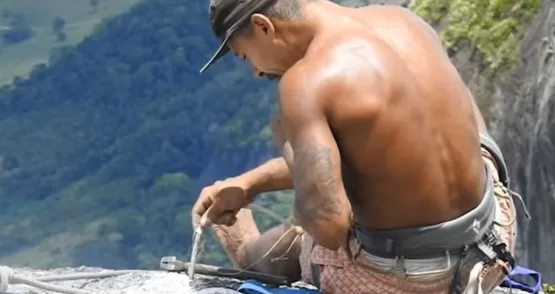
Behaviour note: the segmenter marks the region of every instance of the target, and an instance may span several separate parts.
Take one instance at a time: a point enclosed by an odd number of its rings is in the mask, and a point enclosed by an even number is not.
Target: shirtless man
[[[244,268],[260,257],[284,234],[279,246],[253,268],[269,273],[283,274],[317,284],[324,293],[452,293],[454,276],[461,274],[466,280],[472,264],[459,273],[455,266],[471,246],[493,231],[494,216],[514,220],[513,202],[497,170],[503,164],[481,146],[480,132],[485,132],[485,125],[470,93],[446,54],[434,30],[409,10],[400,7],[373,5],[356,9],[347,8],[326,0],[211,0],[210,18],[213,31],[223,41],[220,49],[201,71],[229,51],[251,63],[257,77],[279,77],[279,119],[273,123],[274,139],[283,156],[236,177],[222,181],[204,189],[193,209],[193,225],[212,225],[235,266]],[[292,223],[303,228],[302,239],[285,224],[260,235],[247,207],[259,193],[292,188],[296,191]],[[514,221],[500,234],[508,249],[498,256],[498,264],[508,265],[516,236]],[[466,214],[465,227],[442,232],[434,225],[462,219]],[[289,248],[287,260],[276,261]]]

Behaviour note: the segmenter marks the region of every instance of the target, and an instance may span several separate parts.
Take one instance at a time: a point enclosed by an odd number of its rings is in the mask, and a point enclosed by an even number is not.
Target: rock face
[[[555,166],[555,147],[552,142],[555,137],[555,15],[555,1],[543,1],[542,10],[528,30],[523,44],[522,65],[513,75],[501,78],[496,83],[493,99],[494,112],[497,119],[491,123],[491,131],[500,143],[509,166],[513,188],[522,193],[533,219],[527,225],[521,220],[517,258],[520,264],[526,265],[542,273],[546,281],[555,281],[555,258],[553,254],[555,243]]]
[[[541,10],[527,30],[521,49],[521,65],[514,71],[507,73],[499,73],[492,78],[485,77],[483,64],[473,48],[464,47],[451,54],[451,59],[476,98],[486,116],[490,132],[500,145],[509,169],[512,189],[522,194],[533,219],[529,222],[519,218],[519,242],[517,246],[517,259],[519,264],[541,272],[545,280],[550,282],[555,281],[555,258],[552,253],[555,245],[555,155],[555,146],[553,142],[555,132],[555,0],[537,0],[542,2]],[[375,1],[396,4],[400,1]]]

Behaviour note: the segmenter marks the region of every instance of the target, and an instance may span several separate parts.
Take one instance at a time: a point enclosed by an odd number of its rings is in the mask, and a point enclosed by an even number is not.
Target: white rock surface
[[[187,294],[191,293],[202,294],[226,294],[239,293],[231,290],[237,288],[241,282],[234,279],[212,277],[197,275],[193,284],[189,283],[189,280],[186,274],[166,272],[164,271],[138,271],[113,277],[67,281],[48,282],[48,283],[69,288],[84,290],[94,294]],[[20,276],[32,279],[70,274],[83,273],[115,272],[113,271],[99,268],[81,267],[79,268],[68,268],[52,269],[47,271],[43,270],[25,269],[14,269],[14,274]],[[59,292],[46,291],[38,288],[20,284],[10,284],[7,292],[0,292],[0,294],[8,293],[11,294],[55,294]],[[527,292],[499,288],[493,293],[511,293],[515,294]],[[307,287],[307,285],[298,284],[301,287]],[[229,290],[222,289],[227,287]]]
[[[64,281],[48,282],[48,283],[70,288],[74,288],[88,291],[91,293],[114,294],[182,294],[193,293],[189,280],[185,274],[174,273],[159,271],[138,271],[131,273],[119,276],[100,279],[91,279],[68,281]],[[14,269],[14,274],[16,275],[34,279],[41,277],[80,273],[105,272],[110,272],[110,270],[95,268],[82,267],[80,268],[71,268],[53,269],[48,271],[27,269]],[[14,285],[10,284],[8,288],[8,293],[25,294],[44,294],[57,293],[43,290],[25,285],[18,284]]]
[[[242,281],[236,279],[215,277],[202,275],[196,275],[194,283],[190,283],[186,274],[182,273],[175,273],[163,271],[136,271],[122,275],[104,278],[95,278],[76,280],[47,282],[47,283],[64,287],[83,290],[93,294],[186,294],[190,293],[205,294],[220,294],[237,293],[231,290],[237,289],[240,285]],[[116,271],[99,268],[83,267],[77,268],[63,268],[47,270],[40,270],[25,268],[14,269],[13,275],[35,280],[46,277],[87,273],[115,273]],[[7,293],[12,294],[54,294],[58,293],[23,284],[15,284],[10,282]],[[310,289],[309,285],[300,282],[293,285]],[[222,291],[224,287],[230,291]],[[0,294],[5,293],[0,290]]]

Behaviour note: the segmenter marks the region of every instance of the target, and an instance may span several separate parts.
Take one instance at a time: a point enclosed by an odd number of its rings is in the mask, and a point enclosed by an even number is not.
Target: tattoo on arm
[[[304,225],[311,226],[323,222],[333,222],[336,217],[341,215],[342,210],[341,203],[338,197],[339,188],[333,173],[333,166],[331,150],[330,148],[313,143],[310,147],[295,151],[295,159],[294,166],[292,170],[295,188],[299,194],[295,198],[295,209],[299,217],[305,221]]]

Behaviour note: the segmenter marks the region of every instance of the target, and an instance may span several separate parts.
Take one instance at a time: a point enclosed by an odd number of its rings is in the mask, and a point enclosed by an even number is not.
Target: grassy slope
[[[112,17],[125,11],[132,5],[141,0],[121,0],[113,1],[101,0],[97,10],[93,12],[88,0],[0,0],[0,11],[9,11],[22,13],[33,28],[36,35],[31,39],[16,45],[0,49],[0,84],[10,83],[14,76],[25,77],[36,64],[47,62],[51,49],[63,45],[73,45],[78,43],[85,37],[91,33],[94,28],[102,19]],[[62,43],[58,42],[51,28],[52,20],[58,16],[66,20],[66,28],[67,40]],[[1,19],[0,28],[6,25],[6,19]]]

